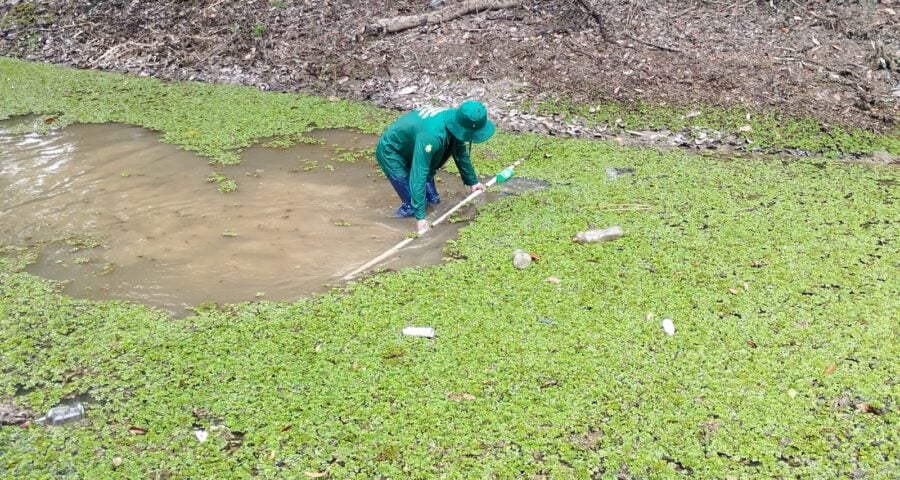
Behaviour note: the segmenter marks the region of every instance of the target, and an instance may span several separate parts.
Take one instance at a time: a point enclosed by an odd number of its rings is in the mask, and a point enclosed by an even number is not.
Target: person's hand
[[[429,223],[427,220],[423,219],[421,220],[417,220],[417,232],[420,236],[421,235],[429,231],[430,229]]]
[[[471,193],[475,193],[477,191],[485,192],[485,187],[483,183],[480,182],[476,184],[471,186]]]

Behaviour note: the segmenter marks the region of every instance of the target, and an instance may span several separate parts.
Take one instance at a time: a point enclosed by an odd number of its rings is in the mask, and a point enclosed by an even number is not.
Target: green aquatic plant
[[[116,267],[115,263],[111,262],[104,262],[93,276],[103,276],[108,275],[114,272]]]
[[[319,165],[318,161],[314,160],[305,160],[304,162],[303,160],[303,165],[302,170],[305,171],[310,171],[316,169]]]
[[[238,186],[235,180],[221,173],[216,172],[207,177],[207,182],[212,183],[216,183],[219,191],[223,193],[228,193],[237,190]]]
[[[824,160],[709,158],[674,150],[623,148],[601,142],[499,134],[473,156],[482,175],[526,157],[516,175],[547,180],[553,187],[480,205],[477,218],[445,249],[455,259],[435,267],[382,271],[341,288],[293,302],[255,301],[232,305],[203,304],[183,318],[129,302],[80,300],[60,293],[58,285],[23,272],[35,250],[0,246],[0,396],[39,412],[74,397],[86,399],[87,419],[65,427],[5,426],[0,429],[0,470],[10,477],[327,478],[809,478],[890,478],[900,467],[896,435],[900,344],[896,341],[900,291],[895,168]],[[37,100],[1,81],[0,115],[29,113],[28,105],[54,106],[63,120],[91,111],[72,99],[73,115],[56,100]],[[90,106],[113,104],[123,77],[60,71],[62,77],[77,78]],[[224,141],[214,114],[194,122],[190,145],[216,145],[210,156],[238,150],[240,142]],[[202,86],[207,96],[235,95],[233,102],[293,102],[292,97],[224,86]],[[578,231],[620,225],[626,235],[612,242],[579,245],[571,240]],[[304,116],[336,124],[333,102],[312,100]],[[510,255],[519,248],[538,257],[525,271],[514,268]],[[435,339],[404,337],[400,332],[407,326],[433,326]],[[157,124],[181,111],[145,110],[144,124]],[[184,86],[150,83],[157,96],[168,96]],[[677,331],[669,337],[660,326],[663,318],[671,318]],[[631,173],[610,179],[606,168],[631,168]],[[200,443],[196,428],[209,434]]]
[[[337,146],[332,146],[333,155],[332,158],[336,161],[351,163],[355,163],[359,161],[365,161],[374,159],[375,155],[375,147],[349,148]]]
[[[96,248],[102,245],[102,240],[93,234],[87,233],[69,233],[58,236],[47,243],[54,244],[63,244],[70,247],[69,252],[71,253],[75,253],[82,250]]]
[[[198,82],[169,83],[154,79],[91,71],[84,71],[0,57],[0,114],[8,117],[28,114],[51,115],[57,118],[51,128],[60,128],[72,123],[95,123],[116,122],[142,126],[162,133],[162,140],[210,158],[216,163],[231,164],[239,162],[241,150],[264,138],[290,138],[298,141],[313,129],[352,128],[367,133],[378,133],[396,114],[359,103],[294,94],[262,92],[250,87],[202,84]]]
[[[324,139],[309,136],[302,133],[296,133],[292,134],[277,136],[266,141],[261,144],[264,148],[272,148],[285,149],[299,144],[320,145],[325,143]]]

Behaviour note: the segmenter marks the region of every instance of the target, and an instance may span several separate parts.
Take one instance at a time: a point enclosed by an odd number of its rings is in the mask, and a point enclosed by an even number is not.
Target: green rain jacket
[[[452,155],[465,185],[470,186],[479,183],[478,177],[470,159],[469,150],[465,143],[452,136],[447,128],[446,123],[455,113],[455,109],[432,107],[426,107],[409,112],[397,119],[382,135],[376,148],[376,158],[385,174],[397,178],[409,178],[411,203],[416,219],[424,219],[426,206],[425,185],[447,161]]]

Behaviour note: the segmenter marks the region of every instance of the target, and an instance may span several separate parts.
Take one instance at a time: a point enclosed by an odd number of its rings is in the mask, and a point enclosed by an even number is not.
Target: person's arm
[[[440,145],[437,140],[433,135],[425,134],[421,134],[417,136],[413,154],[412,163],[409,175],[409,181],[411,205],[414,211],[416,220],[423,220],[425,216],[426,203],[425,186],[430,170],[432,156],[437,153]]]
[[[473,186],[480,183],[475,169],[470,159],[469,150],[465,143],[461,141],[456,141],[452,153],[453,158],[464,184],[468,186]]]
[[[472,194],[477,190],[485,191],[485,186],[479,180],[469,155],[469,149],[463,142],[457,141],[453,153],[454,161],[459,171],[464,184],[470,187]]]

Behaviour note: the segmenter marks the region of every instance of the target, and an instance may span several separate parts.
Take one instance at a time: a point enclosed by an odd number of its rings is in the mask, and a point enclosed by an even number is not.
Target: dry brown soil
[[[166,78],[249,84],[265,89],[307,92],[370,100],[389,107],[404,108],[427,102],[453,103],[467,97],[483,98],[501,116],[501,125],[518,130],[530,128],[518,112],[523,101],[562,96],[585,102],[648,100],[655,103],[763,107],[793,114],[812,115],[827,124],[853,125],[883,131],[896,129],[900,115],[900,2],[894,0],[846,1],[769,1],[601,0],[523,1],[519,7],[473,13],[447,22],[392,34],[366,35],[364,27],[379,19],[429,12],[455,4],[462,0],[368,1],[251,0],[247,1],[204,0],[112,1],[54,0],[0,0],[0,55]]]

